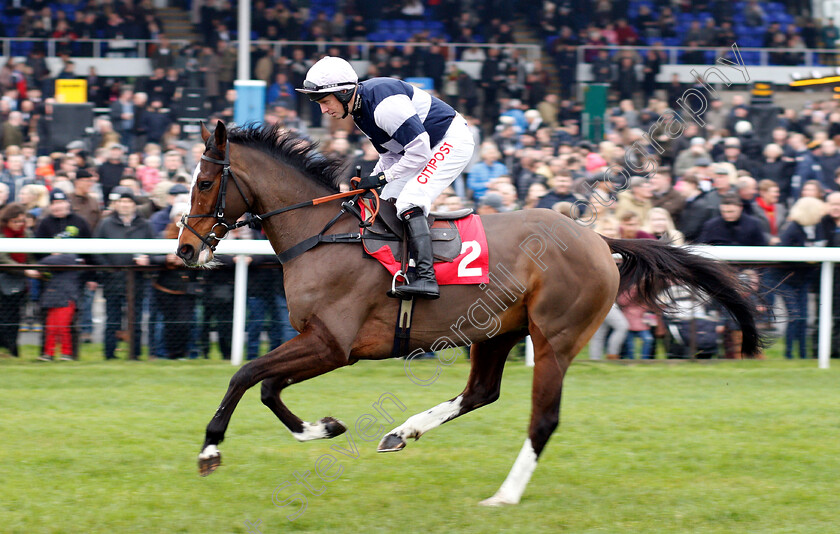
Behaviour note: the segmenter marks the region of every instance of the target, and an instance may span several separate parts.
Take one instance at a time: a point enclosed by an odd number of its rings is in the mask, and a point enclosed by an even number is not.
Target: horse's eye
[[[204,191],[209,190],[212,186],[212,182],[210,181],[202,181],[198,183],[199,190]]]

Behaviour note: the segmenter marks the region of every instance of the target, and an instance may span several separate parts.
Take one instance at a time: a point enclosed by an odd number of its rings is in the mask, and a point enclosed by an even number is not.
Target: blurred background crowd
[[[770,48],[769,65],[800,65],[809,50],[822,50],[811,59],[824,66],[835,65],[831,51],[840,35],[832,19],[811,17],[809,2],[635,1],[411,0],[381,4],[351,0],[253,1],[251,73],[267,83],[265,120],[321,140],[321,151],[347,160],[347,182],[358,164],[364,174],[373,169],[378,154],[350,122],[321,118],[317,107],[296,93],[310,64],[325,54],[342,56],[365,68],[359,77],[388,76],[419,80],[467,117],[477,142],[474,161],[434,206],[440,212],[472,207],[481,214],[540,208],[555,209],[608,236],[665,240],[674,244],[828,246],[840,245],[840,108],[830,92],[814,93],[790,106],[754,101],[749,92],[701,78],[661,81],[661,71],[668,63],[710,65],[736,42],[743,47]],[[195,131],[197,120],[234,120],[237,12],[233,2],[180,0],[162,9],[150,0],[6,2],[0,9],[0,41],[10,53],[0,71],[0,239],[30,236],[72,238],[161,238],[177,236],[177,221],[188,209],[191,174],[204,148]],[[80,344],[102,338],[105,358],[120,355],[120,340],[133,339],[129,354],[171,358],[207,357],[214,343],[222,357],[230,357],[233,258],[221,258],[227,268],[199,273],[182,270],[175,255],[56,255],[39,257],[0,253],[0,264],[55,265],[53,269],[19,269],[0,272],[0,349],[17,356],[19,332],[41,331],[41,359],[77,358]],[[740,356],[738,333],[731,319],[677,291],[672,311],[639,309],[623,294],[590,346],[592,358]],[[816,306],[816,271],[804,265],[746,270],[741,274],[761,303],[766,328],[773,331],[773,308],[784,309],[785,357],[814,357],[816,350],[807,326]],[[248,358],[256,357],[292,336],[276,261],[254,256],[249,281]],[[56,93],[56,80],[84,79],[95,114],[90,125],[68,140]],[[149,76],[103,76],[94,65],[83,71],[77,62],[96,56],[149,59]],[[587,120],[582,95],[594,83],[605,87],[606,106],[595,136]],[[689,120],[674,120],[680,97],[692,90],[704,95],[709,105]],[[193,38],[173,38],[173,12]],[[260,230],[244,228],[231,238],[263,239]],[[577,81],[581,63],[591,68],[591,82]],[[746,65],[762,58],[744,51]],[[663,46],[690,47],[670,55]],[[99,267],[66,269],[67,264]]]

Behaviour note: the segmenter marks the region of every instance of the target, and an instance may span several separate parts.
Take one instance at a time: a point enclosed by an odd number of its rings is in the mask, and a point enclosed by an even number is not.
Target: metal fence
[[[821,369],[829,368],[831,345],[832,321],[832,311],[834,264],[840,262],[840,248],[754,247],[727,247],[697,246],[691,247],[694,252],[727,261],[742,263],[754,262],[767,263],[807,262],[821,264],[820,289],[818,320],[818,364]],[[176,240],[140,240],[68,239],[64,240],[48,239],[4,239],[0,240],[0,252],[52,253],[59,252],[86,254],[128,253],[133,254],[171,254],[176,248]],[[249,268],[248,261],[237,261],[235,265],[233,276],[232,326],[231,339],[231,362],[235,365],[242,364],[245,330]],[[226,240],[219,245],[217,253],[236,256],[271,255],[275,254],[268,241]]]

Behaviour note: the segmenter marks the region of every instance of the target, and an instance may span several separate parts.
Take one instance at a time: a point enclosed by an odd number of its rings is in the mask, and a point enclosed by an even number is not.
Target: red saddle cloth
[[[434,264],[438,285],[471,284],[489,283],[489,257],[486,236],[481,218],[477,215],[471,215],[453,221],[461,237],[461,253],[450,262],[436,260]],[[392,250],[387,246],[382,246],[377,250],[369,250],[363,239],[366,252],[377,260],[394,276],[400,269],[400,262],[395,259]]]

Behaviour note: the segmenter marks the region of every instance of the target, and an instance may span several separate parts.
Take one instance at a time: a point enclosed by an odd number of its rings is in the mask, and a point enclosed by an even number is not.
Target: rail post
[[[824,261],[821,265],[820,298],[818,333],[819,331],[818,354],[818,365],[820,369],[828,369],[830,362],[831,343],[832,337],[832,310],[834,267],[834,263],[830,261]]]

